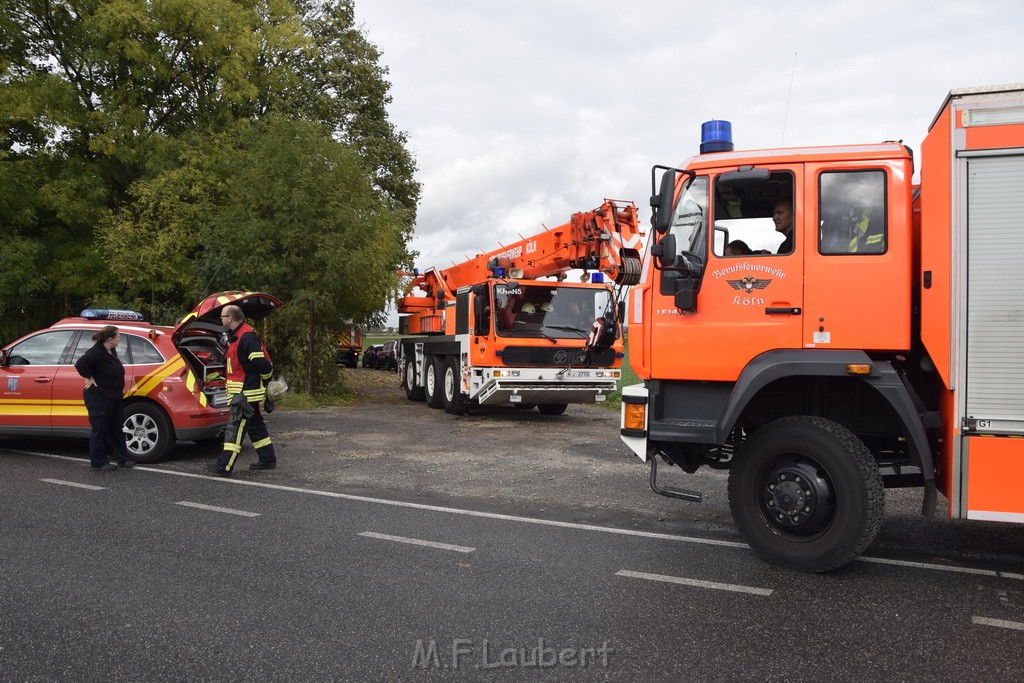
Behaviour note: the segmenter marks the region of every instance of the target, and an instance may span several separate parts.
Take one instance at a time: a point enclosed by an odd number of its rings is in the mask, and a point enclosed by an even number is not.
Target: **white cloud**
[[[379,47],[392,84],[391,120],[408,134],[424,189],[412,248],[420,251],[419,267],[444,266],[507,241],[567,221],[573,212],[597,207],[605,197],[636,200],[646,221],[652,164],[678,164],[698,151],[701,122],[714,118],[731,120],[737,148],[853,143],[901,139],[916,150],[950,88],[1022,81],[1024,9],[1014,2],[878,1],[807,2],[782,0],[769,4],[665,2],[661,0],[523,0],[513,3],[490,0],[356,0],[356,18],[370,41]]]

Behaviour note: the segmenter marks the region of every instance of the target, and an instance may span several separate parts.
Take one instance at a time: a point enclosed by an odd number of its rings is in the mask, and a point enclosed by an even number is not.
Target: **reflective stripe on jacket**
[[[266,394],[265,383],[272,377],[273,369],[271,359],[258,335],[248,324],[243,322],[231,335],[225,359],[226,367],[226,388],[229,399],[241,392],[249,403],[257,403],[264,400]]]

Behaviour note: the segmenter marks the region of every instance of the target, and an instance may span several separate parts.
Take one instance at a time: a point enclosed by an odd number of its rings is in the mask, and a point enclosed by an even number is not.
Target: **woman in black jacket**
[[[92,337],[96,343],[75,363],[75,368],[81,376],[85,377],[84,400],[91,426],[90,443],[90,458],[92,470],[106,471],[134,467],[134,461],[130,460],[123,431],[124,415],[123,395],[125,378],[124,368],[115,350],[120,340],[120,335],[116,326],[105,326]],[[111,446],[116,457],[117,466],[110,462],[109,455]]]

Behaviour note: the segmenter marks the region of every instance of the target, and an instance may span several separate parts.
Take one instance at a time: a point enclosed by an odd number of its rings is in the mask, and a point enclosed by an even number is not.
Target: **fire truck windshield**
[[[706,226],[708,185],[706,176],[698,176],[688,180],[677,201],[670,230],[676,237],[677,245],[681,252],[690,252],[704,260],[706,253],[705,243],[706,237]]]
[[[586,338],[596,317],[603,315],[612,304],[612,294],[607,288],[596,286],[571,286],[555,283],[550,285],[517,283],[513,284],[494,284],[495,324],[499,336],[512,337],[558,338],[579,339]]]

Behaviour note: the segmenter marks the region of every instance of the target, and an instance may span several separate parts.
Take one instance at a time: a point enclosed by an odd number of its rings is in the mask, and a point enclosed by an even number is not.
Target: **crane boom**
[[[500,268],[508,275],[514,274],[517,279],[564,278],[567,272],[576,269],[599,271],[619,286],[630,286],[639,282],[644,232],[640,228],[637,207],[633,202],[606,199],[597,209],[572,214],[568,222],[473,257],[444,269],[431,269],[413,276],[397,306],[400,315],[408,315],[405,328],[410,334],[440,332],[438,312],[446,301],[454,301],[454,293],[458,288],[483,282]],[[423,295],[413,294],[419,289]]]

